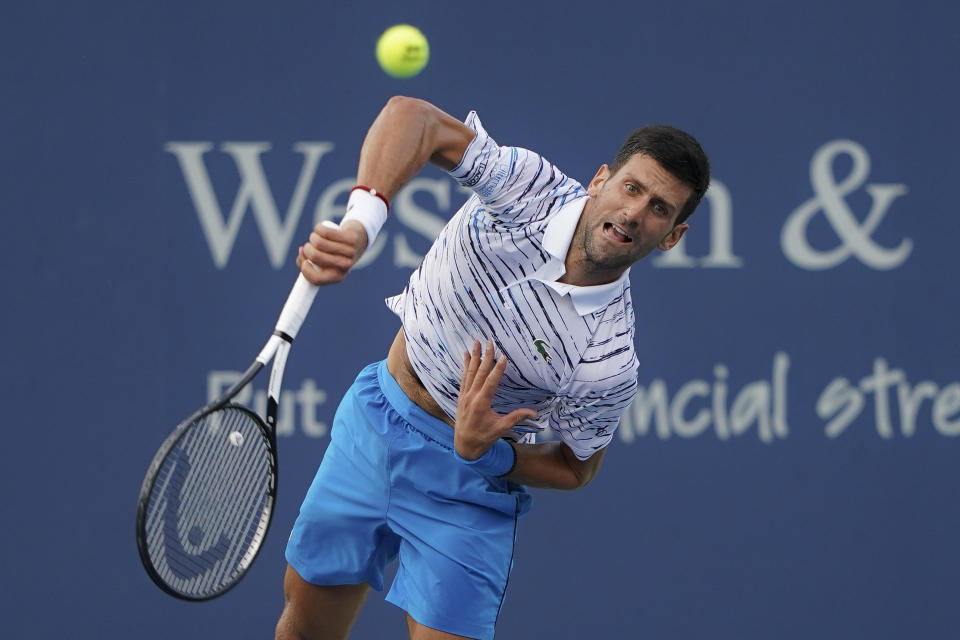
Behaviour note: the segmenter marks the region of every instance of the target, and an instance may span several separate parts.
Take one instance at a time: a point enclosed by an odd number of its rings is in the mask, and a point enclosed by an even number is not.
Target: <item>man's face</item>
[[[685,224],[674,225],[683,206],[692,193],[692,189],[664,169],[658,162],[645,155],[635,154],[613,175],[605,164],[600,168],[588,187],[590,199],[585,207],[571,245],[571,257],[575,273],[570,274],[573,278],[595,284],[612,281],[621,275],[625,269],[657,248],[666,251],[677,244],[689,226]]]

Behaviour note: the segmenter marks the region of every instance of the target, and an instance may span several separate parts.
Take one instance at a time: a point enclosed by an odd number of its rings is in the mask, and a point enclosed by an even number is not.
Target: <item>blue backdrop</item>
[[[3,328],[7,344],[0,371],[7,424],[2,537],[3,635],[12,637],[269,638],[282,605],[283,547],[300,500],[327,444],[326,430],[338,399],[361,366],[384,355],[398,324],[381,300],[400,290],[433,235],[466,196],[441,172],[428,168],[401,194],[371,261],[340,286],[323,290],[291,356],[282,407],[280,500],[271,535],[247,579],[225,597],[201,606],[175,601],[155,588],[139,565],[133,535],[134,504],[146,464],[172,426],[244,368],[269,331],[293,280],[296,249],[316,221],[340,217],[366,128],[391,94],[422,96],[461,118],[474,108],[498,142],[536,149],[575,178],[588,181],[633,127],[663,121],[696,133],[711,156],[716,180],[681,247],[638,264],[632,272],[641,390],[595,483],[575,493],[536,492],[534,511],[525,519],[498,638],[945,638],[960,630],[956,602],[960,397],[955,196],[960,8],[946,3],[880,1],[818,2],[525,3],[494,0],[483,3],[172,2],[32,3],[5,7],[0,24]],[[400,21],[418,25],[431,41],[431,64],[413,80],[392,80],[377,68],[372,51],[379,32]],[[354,638],[401,637],[404,615],[372,593]],[[250,399],[261,403],[265,378]]]

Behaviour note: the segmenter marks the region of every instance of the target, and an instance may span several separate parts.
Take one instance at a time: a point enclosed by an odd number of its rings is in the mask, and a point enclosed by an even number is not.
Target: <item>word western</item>
[[[272,149],[270,142],[223,142],[215,154],[213,141],[168,142],[164,149],[176,158],[216,268],[226,268],[246,212],[251,211],[272,267],[278,270],[287,264],[294,238],[304,237],[307,224],[300,225],[323,158],[335,149],[333,141],[297,142],[292,150],[303,158],[286,211],[281,213],[263,165],[263,155]],[[785,257],[794,265],[805,270],[829,270],[853,257],[874,270],[889,270],[901,266],[912,252],[912,240],[905,238],[893,249],[882,246],[872,238],[897,199],[909,192],[905,184],[868,182],[871,161],[867,150],[855,141],[841,139],[824,144],[814,153],[810,166],[810,181],[815,195],[788,215],[781,231],[780,244]],[[355,267],[359,269],[379,258],[393,237],[393,261],[395,267],[416,267],[423,257],[410,248],[407,231],[432,241],[469,191],[447,178],[418,177],[405,186],[394,200],[394,217],[404,231],[397,231],[393,222]],[[742,268],[745,260],[733,252],[733,198],[725,183],[713,179],[700,220],[708,220],[709,250],[705,256],[689,256],[686,237],[674,249],[651,260],[654,268]],[[310,226],[342,217],[348,192],[356,182],[354,177],[337,179],[322,188],[316,199]],[[829,249],[815,248],[808,239],[808,225],[822,214],[838,242]],[[873,202],[862,223],[845,199],[863,187]],[[226,210],[216,195],[230,190],[217,183],[235,184],[239,178],[231,205]],[[837,181],[833,165],[839,160],[853,164],[847,176]],[[435,206],[431,210],[417,203],[430,198]],[[289,184],[289,176],[277,181]],[[451,197],[456,190],[461,197]]]

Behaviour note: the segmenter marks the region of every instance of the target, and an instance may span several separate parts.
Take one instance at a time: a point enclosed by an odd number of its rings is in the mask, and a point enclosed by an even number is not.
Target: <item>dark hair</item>
[[[692,193],[682,208],[676,222],[678,224],[684,222],[699,204],[709,185],[710,177],[709,161],[701,146],[694,137],[683,131],[667,125],[649,125],[633,131],[627,138],[611,164],[611,174],[615,174],[634,154],[646,155],[659,163],[663,168],[692,189]]]

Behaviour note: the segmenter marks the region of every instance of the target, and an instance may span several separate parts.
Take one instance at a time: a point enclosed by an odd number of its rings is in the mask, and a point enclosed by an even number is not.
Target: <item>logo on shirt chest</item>
[[[551,358],[549,351],[550,346],[545,340],[541,339],[536,339],[533,344],[538,354],[542,357],[545,362],[550,362]]]

